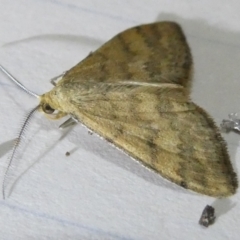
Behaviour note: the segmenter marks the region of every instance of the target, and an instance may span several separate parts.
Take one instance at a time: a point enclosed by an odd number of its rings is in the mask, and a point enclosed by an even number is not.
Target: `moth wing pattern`
[[[91,54],[65,74],[64,81],[68,80],[82,82],[88,81],[105,82],[132,81],[145,82],[174,83],[189,87],[191,84],[192,60],[190,50],[185,37],[180,26],[173,22],[159,22],[143,25],[131,28],[120,33],[106,43],[97,50]]]
[[[192,102],[188,101],[184,88],[176,84],[150,84],[146,86],[141,83],[137,84],[115,83],[117,84],[100,83],[98,87],[94,88],[90,91],[83,92],[81,96],[74,94],[75,98],[71,98],[72,112],[77,119],[95,132],[102,136],[148,167],[159,173],[165,178],[185,188],[190,189],[203,194],[218,197],[229,196],[236,191],[237,183],[236,176],[232,168],[225,143],[213,121],[205,111]],[[73,88],[77,91],[77,87]]]
[[[149,168],[157,172],[167,179],[181,186],[203,194],[215,197],[225,197],[235,193],[238,184],[236,176],[231,164],[225,143],[211,117],[201,108],[189,100],[189,91],[191,83],[192,62],[189,48],[180,27],[176,24],[171,22],[160,22],[132,28],[119,34],[67,72],[51,91],[41,96],[41,105],[49,104],[51,108],[56,109],[63,113],[69,114],[85,125],[90,129],[114,144]]]

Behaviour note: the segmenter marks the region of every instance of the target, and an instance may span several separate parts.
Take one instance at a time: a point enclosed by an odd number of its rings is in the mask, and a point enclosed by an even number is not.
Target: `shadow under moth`
[[[206,111],[191,101],[190,96],[192,73],[192,57],[185,37],[179,25],[173,22],[158,22],[131,28],[120,33],[61,76],[51,91],[39,96],[31,92],[29,93],[40,98],[40,104],[29,113],[28,120],[36,110],[40,110],[53,119],[58,119],[66,115],[72,117],[62,125],[65,127],[76,122],[80,122],[88,128],[116,146],[148,168],[180,186],[213,197],[226,197],[235,193],[238,185],[237,178],[230,161],[226,145],[214,121]],[[10,163],[21,138],[21,132],[11,155]],[[9,77],[13,78],[2,66],[1,68]],[[14,78],[15,83],[20,84]]]

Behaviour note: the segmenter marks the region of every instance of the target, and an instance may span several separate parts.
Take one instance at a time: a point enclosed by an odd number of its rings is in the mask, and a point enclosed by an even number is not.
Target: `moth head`
[[[40,96],[40,106],[39,111],[43,112],[47,118],[49,118],[55,120],[61,118],[67,114],[62,111],[61,106],[58,101],[58,99],[56,96],[56,92],[57,91],[53,90]]]

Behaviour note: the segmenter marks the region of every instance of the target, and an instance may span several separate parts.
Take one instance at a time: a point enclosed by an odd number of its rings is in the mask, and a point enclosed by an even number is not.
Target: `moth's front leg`
[[[50,81],[53,86],[56,86],[58,81],[62,79],[62,78],[66,72],[63,72],[63,73],[51,79]]]
[[[64,129],[71,126],[76,125],[78,123],[77,119],[76,119],[73,117],[72,117],[68,119],[59,126],[60,129]]]

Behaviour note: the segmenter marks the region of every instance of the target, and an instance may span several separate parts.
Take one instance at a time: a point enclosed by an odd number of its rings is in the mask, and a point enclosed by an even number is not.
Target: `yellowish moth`
[[[92,131],[103,137],[148,168],[180,186],[199,193],[215,197],[226,197],[235,193],[238,185],[236,175],[232,167],[226,145],[214,121],[206,111],[191,101],[190,96],[192,73],[192,57],[185,37],[179,25],[173,22],[159,22],[131,28],[117,35],[64,74],[51,91],[39,96],[40,104],[30,112],[27,122],[37,108],[53,119],[58,119],[66,115],[71,117],[69,121],[65,123],[64,127],[75,122],[80,122]],[[24,127],[23,127],[10,158],[10,164],[20,140]],[[2,67],[0,68],[12,79],[14,78]],[[15,78],[16,83],[26,90]]]

